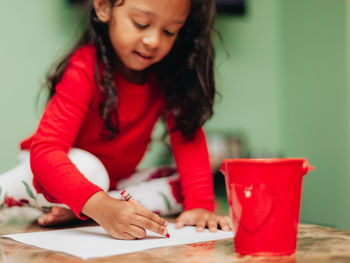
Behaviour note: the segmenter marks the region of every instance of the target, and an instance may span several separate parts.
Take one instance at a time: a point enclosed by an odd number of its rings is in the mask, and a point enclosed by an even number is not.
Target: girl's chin
[[[132,68],[124,67],[119,69],[120,73],[124,78],[130,82],[134,83],[143,84],[145,81],[145,71],[143,71],[147,68],[137,69],[139,68]]]
[[[123,64],[119,65],[119,67],[116,67],[120,70],[118,71],[125,72],[131,72],[129,73],[136,72],[134,73],[146,70],[149,66],[139,65],[131,64],[125,65],[127,64]]]
[[[150,62],[152,61],[150,61],[147,63],[141,63],[137,61],[136,62],[125,64],[122,65],[124,66],[126,70],[137,71],[141,71],[145,70],[154,64]]]
[[[145,62],[141,63],[140,62],[136,60],[137,61],[132,61],[129,63],[121,63],[118,68],[119,68],[119,71],[123,72],[129,75],[136,74],[136,75],[149,68],[154,64],[153,62],[149,61],[146,64]]]

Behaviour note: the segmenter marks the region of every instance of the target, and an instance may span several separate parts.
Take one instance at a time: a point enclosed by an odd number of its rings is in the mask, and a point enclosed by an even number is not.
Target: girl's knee
[[[97,157],[90,153],[84,150],[76,148],[72,148],[69,152],[68,155],[70,159],[76,166],[79,171],[91,182],[101,187],[104,191],[108,191],[110,182],[109,183],[109,178],[108,173],[101,161]]]

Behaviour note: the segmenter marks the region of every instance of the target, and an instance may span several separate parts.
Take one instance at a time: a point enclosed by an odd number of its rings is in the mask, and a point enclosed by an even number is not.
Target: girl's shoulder
[[[96,52],[94,46],[90,45],[84,45],[78,49],[70,56],[69,60],[62,77],[59,82],[56,86],[56,93],[63,95],[64,98],[70,98],[77,103],[81,103],[81,105],[91,105],[95,99],[97,87],[95,82],[94,75],[96,60]]]
[[[69,60],[69,64],[76,67],[93,72],[94,72],[95,67],[97,58],[96,55],[96,50],[93,44],[86,44],[75,51]]]

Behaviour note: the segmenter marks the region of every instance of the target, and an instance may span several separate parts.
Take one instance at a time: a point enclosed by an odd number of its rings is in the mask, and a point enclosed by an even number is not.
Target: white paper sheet
[[[170,239],[148,231],[145,239],[135,240],[118,240],[111,237],[99,226],[72,228],[68,229],[39,232],[17,234],[3,235],[3,237],[11,238],[17,241],[27,244],[50,250],[67,253],[84,259],[109,256],[129,253],[154,248],[194,243],[227,238],[233,238],[233,232],[219,231],[215,233],[211,233],[207,229],[203,232],[197,232],[195,227],[187,226],[181,229],[175,229],[174,223],[169,223],[168,227]]]

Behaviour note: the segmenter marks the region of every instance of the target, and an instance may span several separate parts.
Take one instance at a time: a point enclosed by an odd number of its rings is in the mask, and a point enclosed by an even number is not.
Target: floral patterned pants
[[[124,188],[138,202],[146,208],[163,216],[178,213],[182,211],[182,199],[178,173],[175,168],[165,166],[147,169],[136,172],[129,177],[118,182],[117,188],[109,191],[109,178],[106,170],[101,162],[93,155],[81,149],[72,148],[68,154],[69,157],[79,170],[90,181],[99,186],[112,197],[117,199],[121,199],[120,193]],[[32,183],[33,177],[30,167],[29,151],[22,151],[19,156],[19,162],[14,168],[0,175],[0,209],[15,206],[30,206],[45,211],[49,211],[53,206],[68,207],[64,204],[52,203],[46,200],[42,193],[37,193]]]

